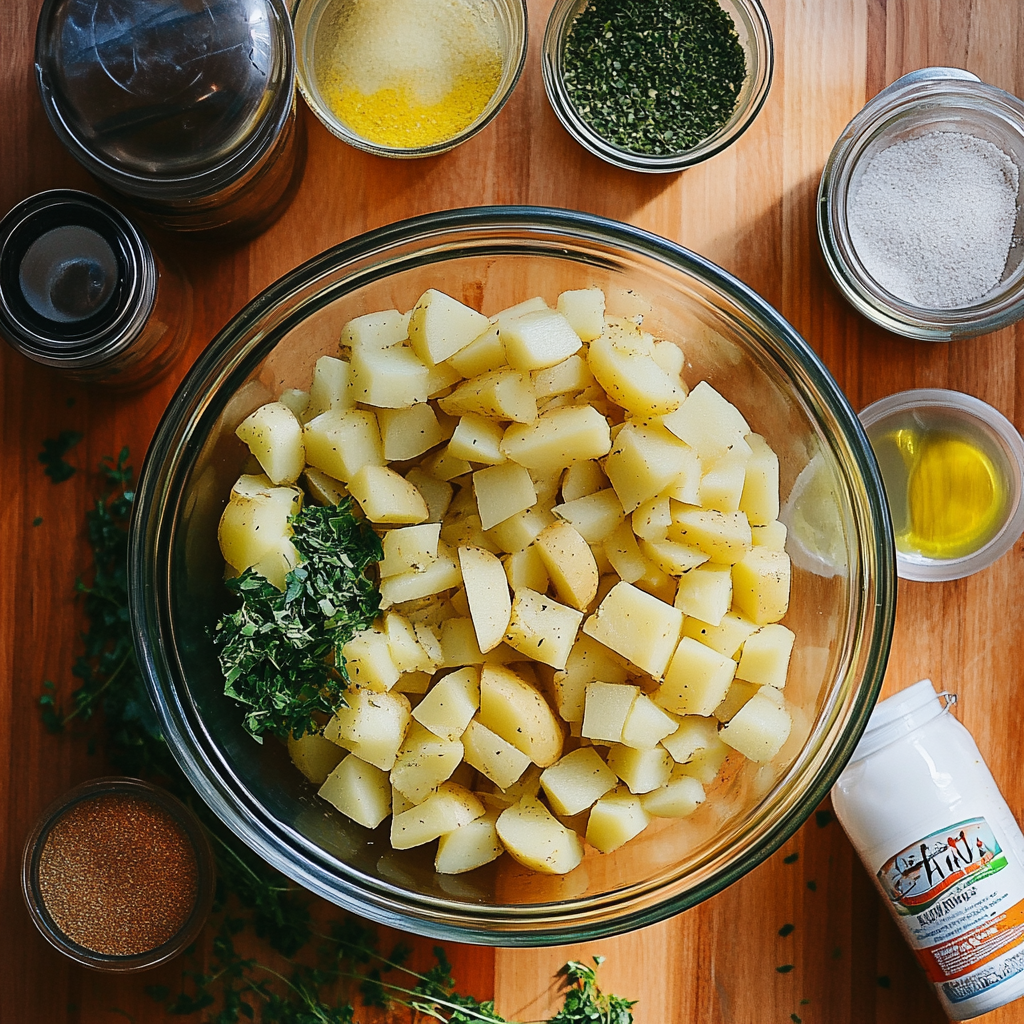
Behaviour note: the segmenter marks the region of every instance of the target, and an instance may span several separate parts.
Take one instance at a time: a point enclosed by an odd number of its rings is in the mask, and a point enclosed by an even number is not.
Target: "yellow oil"
[[[1006,458],[992,439],[976,427],[951,415],[907,413],[898,421],[888,420],[869,429],[868,434],[880,466],[892,515],[897,549],[904,553],[942,561],[965,556],[979,549],[997,533],[1006,518],[1010,496]]]

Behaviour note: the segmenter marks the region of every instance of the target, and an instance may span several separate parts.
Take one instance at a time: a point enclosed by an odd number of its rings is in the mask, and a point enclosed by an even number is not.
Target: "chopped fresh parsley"
[[[64,456],[82,440],[84,435],[77,431],[65,430],[60,432],[56,439],[48,438],[42,442],[42,450],[37,457],[44,467],[44,471],[51,479],[53,483],[61,483],[71,478],[76,473],[76,468],[65,460]]]

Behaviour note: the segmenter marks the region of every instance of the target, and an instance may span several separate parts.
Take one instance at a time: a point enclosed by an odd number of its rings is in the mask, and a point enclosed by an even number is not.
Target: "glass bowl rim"
[[[684,247],[639,228],[586,213],[542,207],[473,207],[422,215],[372,230],[317,254],[257,295],[221,330],[186,375],[157,428],[138,483],[129,544],[129,596],[136,650],[148,691],[179,766],[220,819],[266,861],[313,892],[350,911],[383,924],[438,938],[487,945],[526,946],[556,945],[611,935],[659,922],[716,894],[761,862],[790,837],[826,795],[854,749],[881,688],[895,617],[895,570],[891,528],[880,476],[859,420],[820,359],[781,314],[734,276]],[[153,510],[162,512],[170,478],[192,462],[184,441],[218,389],[201,386],[215,379],[221,386],[244,359],[251,369],[271,351],[266,332],[252,329],[281,302],[314,285],[324,275],[397,246],[475,229],[573,236],[579,240],[614,246],[650,258],[710,285],[774,333],[809,379],[809,394],[836,415],[852,463],[863,480],[864,530],[876,539],[874,574],[861,571],[851,584],[851,594],[862,610],[864,666],[857,692],[850,698],[847,719],[827,754],[819,751],[804,792],[792,795],[787,812],[766,828],[758,841],[702,883],[680,893],[649,899],[666,884],[659,880],[631,897],[647,901],[633,913],[601,914],[613,893],[601,893],[601,905],[571,900],[525,907],[459,904],[393,887],[399,899],[335,875],[295,848],[293,829],[275,820],[222,764],[214,765],[201,745],[204,731],[197,711],[160,677],[169,671],[164,608],[147,570],[150,558],[164,564],[171,530]],[[595,918],[582,926],[574,916],[593,906]],[[537,908],[556,908],[543,916]]]

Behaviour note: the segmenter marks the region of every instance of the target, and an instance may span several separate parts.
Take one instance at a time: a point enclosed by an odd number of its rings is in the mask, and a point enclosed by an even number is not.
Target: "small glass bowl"
[[[684,170],[721,152],[739,138],[756,118],[768,95],[773,74],[774,58],[772,36],[768,20],[759,0],[720,0],[720,5],[732,19],[747,61],[747,77],[740,91],[733,114],[723,127],[693,148],[668,155],[656,156],[622,148],[601,137],[579,114],[564,83],[563,56],[572,25],[590,0],[556,0],[548,20],[542,47],[542,72],[546,93],[551,106],[562,125],[577,142],[591,153],[620,168],[646,173],[672,173]]]
[[[897,143],[937,131],[961,132],[988,141],[1006,153],[1020,169],[1021,188],[1024,193],[1024,102],[960,69],[933,67],[909,73],[875,96],[850,122],[834,146],[825,165],[819,187],[817,211],[819,241],[827,265],[843,296],[864,316],[892,332],[914,339],[941,342],[979,335],[1006,327],[1024,316],[1024,209],[1019,200],[1009,255],[999,285],[970,306],[942,309],[916,306],[898,298],[875,282],[862,263],[850,239],[847,205],[849,193],[875,154]]]
[[[519,79],[526,59],[528,36],[528,18],[526,0],[489,0],[497,17],[502,53],[502,74],[495,91],[482,111],[472,123],[451,138],[421,147],[387,146],[367,139],[356,133],[335,115],[322,97],[316,75],[315,57],[317,36],[324,16],[340,0],[296,0],[292,7],[296,49],[297,79],[298,88],[318,120],[336,137],[358,149],[377,156],[402,159],[421,158],[445,153],[471,138],[488,125],[501,109],[512,93]]]
[[[860,412],[859,418],[870,440],[873,428],[883,428],[890,423],[894,424],[912,413],[914,421],[923,426],[940,421],[951,425],[962,424],[966,431],[988,439],[1004,473],[1008,496],[1003,522],[988,540],[974,551],[959,557],[940,559],[901,550],[897,536],[896,557],[897,574],[900,578],[913,581],[946,581],[966,577],[986,568],[1012,548],[1024,529],[1024,441],[1012,423],[996,409],[976,397],[956,391],[939,389],[916,389],[898,393],[876,401]],[[875,451],[892,507],[893,471],[885,457]],[[898,517],[894,514],[894,526]]]
[[[214,862],[204,830],[192,812],[168,792],[145,781],[126,777],[105,777],[86,782],[67,792],[44,811],[26,840],[22,861],[22,892],[31,919],[44,938],[59,951],[81,965],[109,973],[130,973],[150,969],[168,961],[181,953],[196,939],[210,913],[215,887]],[[104,954],[80,945],[65,934],[48,912],[39,881],[40,859],[52,829],[72,808],[84,802],[108,795],[125,795],[153,805],[168,814],[181,829],[194,850],[197,871],[195,904],[180,930],[168,940],[154,948],[138,954],[123,956]]]

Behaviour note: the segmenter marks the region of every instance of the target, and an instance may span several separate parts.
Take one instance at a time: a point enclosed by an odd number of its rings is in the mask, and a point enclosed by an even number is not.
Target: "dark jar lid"
[[[25,199],[0,221],[0,333],[14,348],[38,362],[59,369],[85,369],[109,365],[128,349],[139,335],[153,310],[159,273],[149,243],[131,221],[104,200],[76,190],[50,190]]]
[[[38,86],[48,119],[67,149],[96,177],[128,196],[170,200],[210,195],[244,175],[272,145],[288,120],[294,96],[294,41],[285,0],[45,0],[38,23],[35,62]]]

